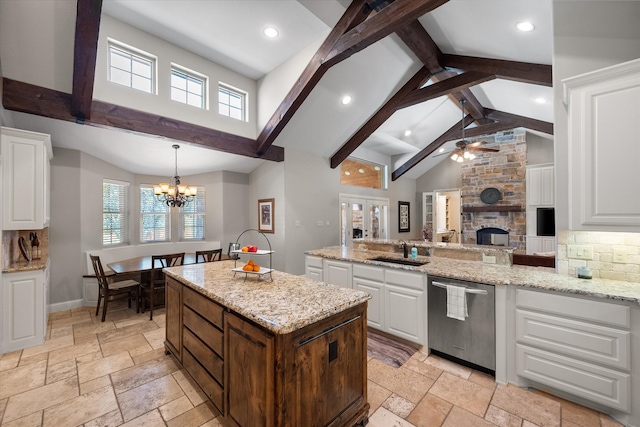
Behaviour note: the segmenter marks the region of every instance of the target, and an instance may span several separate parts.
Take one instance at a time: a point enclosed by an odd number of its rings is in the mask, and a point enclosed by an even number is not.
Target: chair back
[[[184,263],[184,257],[185,253],[184,252],[178,253],[162,255],[153,255],[152,258],[151,283],[153,286],[158,285],[164,285],[164,275],[162,271],[163,268],[168,267],[183,265]]]
[[[93,267],[96,278],[97,278],[100,289],[100,292],[105,293],[109,289],[108,283],[99,256],[90,255],[91,262]]]
[[[215,250],[210,250],[196,251],[195,257],[196,263],[205,262],[212,262],[216,260],[221,260],[222,253],[222,249],[213,249]]]

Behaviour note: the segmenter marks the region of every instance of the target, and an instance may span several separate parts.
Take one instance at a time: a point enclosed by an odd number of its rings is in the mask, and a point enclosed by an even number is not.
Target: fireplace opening
[[[493,227],[486,227],[476,231],[476,241],[478,245],[488,245],[505,246],[509,246],[509,233],[508,231]]]

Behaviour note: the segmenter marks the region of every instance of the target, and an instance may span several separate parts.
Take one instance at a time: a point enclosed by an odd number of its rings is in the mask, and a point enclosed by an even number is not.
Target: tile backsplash
[[[577,268],[585,266],[591,268],[593,272],[593,277],[607,279],[628,281],[640,284],[640,233],[624,233],[564,230],[558,233],[558,247],[557,258],[558,264],[557,273],[577,277]],[[568,251],[569,245],[587,249],[591,248],[593,252],[593,260],[570,259]],[[626,263],[614,262],[614,249],[626,253]]]
[[[27,243],[27,248],[30,252],[33,251],[31,256],[35,259],[36,251],[31,245],[30,234],[33,232],[37,233],[39,244],[37,251],[40,259],[45,261],[48,257],[48,228],[40,230],[32,230],[10,231],[4,230],[2,233],[2,269],[5,269],[11,265],[18,262],[27,262],[22,256],[19,248],[18,241],[20,237],[24,237]]]

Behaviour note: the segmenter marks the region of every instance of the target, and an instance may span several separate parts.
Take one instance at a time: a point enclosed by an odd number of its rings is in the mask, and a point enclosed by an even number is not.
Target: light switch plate
[[[568,258],[570,259],[593,260],[593,249],[591,246],[579,245],[568,245]]]
[[[627,250],[624,248],[614,248],[613,251],[613,262],[616,263],[627,263]]]

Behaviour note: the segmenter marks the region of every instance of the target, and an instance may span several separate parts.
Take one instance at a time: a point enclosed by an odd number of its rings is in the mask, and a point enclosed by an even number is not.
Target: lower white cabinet
[[[526,254],[530,255],[543,252],[546,253],[551,252],[555,252],[555,237],[548,237],[532,236],[526,235]]]
[[[352,288],[352,264],[348,262],[324,259],[323,279],[325,283],[347,288]]]
[[[415,273],[393,269],[385,269],[385,314],[386,324],[384,330],[389,333],[420,344],[426,344],[425,333],[425,322],[426,306],[425,293],[426,275],[422,273]]]
[[[305,255],[305,274],[307,278],[318,281],[323,281],[323,259],[320,257],[308,255]]]
[[[620,304],[522,289],[516,289],[515,342],[516,372],[519,376],[610,408],[631,412],[631,336],[630,307]]]
[[[372,266],[361,264],[353,264],[353,277],[352,281],[354,289],[368,293],[372,298],[368,301],[367,322],[368,326],[384,331],[385,321],[385,312],[384,277],[385,273],[384,268],[380,267]]]
[[[48,289],[49,269],[9,273],[2,274],[2,296],[3,336],[2,348],[3,352],[9,352],[37,345],[44,343],[47,327]]]

